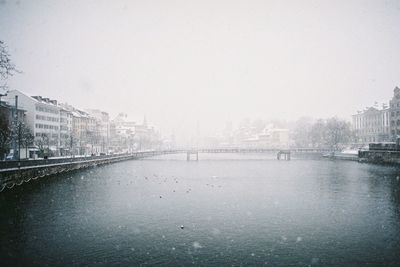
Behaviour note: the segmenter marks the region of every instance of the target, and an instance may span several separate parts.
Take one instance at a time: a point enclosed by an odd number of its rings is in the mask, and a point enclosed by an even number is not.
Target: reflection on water
[[[258,155],[201,155],[199,162],[186,162],[183,156],[169,156],[137,161],[128,161],[44,179],[5,193],[0,196],[0,244],[2,265],[93,266],[128,265],[230,265],[365,265],[396,265],[400,260],[400,172],[397,168],[338,161],[306,160],[278,161]]]

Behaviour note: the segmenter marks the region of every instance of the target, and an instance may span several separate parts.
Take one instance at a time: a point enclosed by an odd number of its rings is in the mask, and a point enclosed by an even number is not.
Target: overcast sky
[[[292,120],[301,116],[326,117],[336,115],[347,119],[359,109],[378,101],[388,101],[395,86],[400,84],[400,1],[236,1],[232,0],[192,1],[150,1],[22,1],[0,0],[0,39],[6,42],[14,61],[23,74],[13,76],[8,83],[11,88],[64,101],[82,108],[100,108],[114,115],[123,111],[136,120],[142,120],[144,115],[167,134],[173,129],[177,132],[194,128],[198,124],[203,133],[211,133],[229,120],[235,123],[247,117],[264,119],[273,118]]]

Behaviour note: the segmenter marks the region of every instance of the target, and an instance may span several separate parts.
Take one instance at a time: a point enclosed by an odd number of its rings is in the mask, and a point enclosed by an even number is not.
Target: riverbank
[[[359,161],[362,162],[378,164],[383,164],[396,165],[400,164],[400,151],[389,151],[381,150],[383,151],[374,150],[371,150],[367,151],[360,151],[359,154]]]
[[[332,152],[323,156],[325,158],[341,160],[359,161],[359,155],[357,150],[344,150],[340,152]]]

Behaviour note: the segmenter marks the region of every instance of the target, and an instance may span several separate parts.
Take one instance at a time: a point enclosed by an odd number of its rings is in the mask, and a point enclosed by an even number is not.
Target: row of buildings
[[[357,145],[360,146],[375,142],[396,142],[400,137],[400,88],[396,86],[393,91],[393,95],[388,104],[384,104],[378,105],[376,102],[372,107],[368,107],[363,110],[357,112],[357,114],[352,115],[352,125]],[[286,148],[290,146],[295,146],[293,138],[293,129],[290,130],[284,127],[275,128],[272,124],[261,126],[252,125],[248,123],[245,123],[234,131],[231,126],[227,128],[220,138],[215,138],[214,144],[218,146],[224,145],[229,146],[251,147],[264,148]]]
[[[400,136],[400,87],[395,87],[392,99],[389,101],[389,105],[385,104],[379,105],[376,103],[373,107],[368,107],[363,110],[358,112],[352,116],[352,125],[356,135],[358,143],[363,144],[374,142],[383,142],[396,141]]]
[[[3,113],[7,114],[9,123],[11,128],[15,128],[16,121],[22,121],[27,129],[29,129],[34,139],[31,146],[25,149],[25,154],[22,149],[19,157],[35,157],[35,154],[47,154],[51,156],[84,155],[107,153],[127,152],[142,149],[148,149],[156,145],[160,138],[158,134],[153,127],[148,126],[146,120],[141,124],[128,120],[127,114],[119,114],[115,119],[111,119],[107,112],[95,109],[80,109],[66,103],[61,103],[55,100],[40,96],[31,96],[20,91],[16,90],[11,90],[0,100],[1,106],[5,109]],[[16,146],[11,145],[11,151],[15,150]],[[15,114],[15,110],[18,110],[18,115]],[[12,139],[17,139],[14,135]]]
[[[285,149],[289,147],[289,129],[270,127],[265,127],[261,132],[248,136],[244,136],[237,141],[238,146],[242,147],[251,148],[272,148]]]
[[[263,122],[256,126],[249,122],[247,122],[240,125],[235,129],[233,129],[232,123],[227,123],[224,130],[220,134],[207,137],[199,146],[212,147],[229,147],[252,148],[277,148],[281,149],[288,148],[290,144],[289,133],[289,129],[275,127],[272,123],[268,124]]]

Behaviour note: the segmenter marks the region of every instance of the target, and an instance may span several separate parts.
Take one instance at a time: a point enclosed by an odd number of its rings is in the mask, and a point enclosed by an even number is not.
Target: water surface
[[[396,168],[341,161],[307,160],[278,161],[262,155],[200,155],[200,161],[185,161],[185,155],[159,157],[151,159],[123,162],[47,178],[19,187],[0,195],[0,254],[2,266],[122,266],[145,265],[181,266],[192,265],[234,266],[247,265],[302,266],[317,265],[356,266],[397,265],[400,261],[400,170]]]

